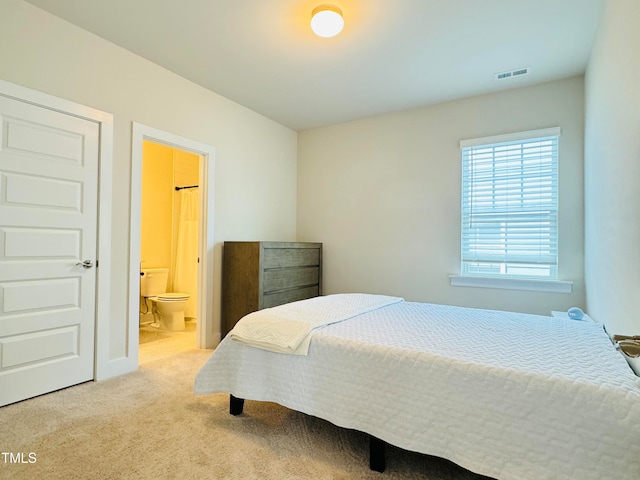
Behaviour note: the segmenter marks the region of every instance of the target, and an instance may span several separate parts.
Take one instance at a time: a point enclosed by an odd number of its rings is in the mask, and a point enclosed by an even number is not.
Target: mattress
[[[270,352],[224,339],[197,375],[195,382],[195,393],[230,393],[239,398],[273,402],[327,420],[339,426],[365,432],[401,448],[446,458],[472,471],[502,480],[587,479],[640,479],[640,382],[599,324],[532,315],[402,301],[313,331],[307,357]]]

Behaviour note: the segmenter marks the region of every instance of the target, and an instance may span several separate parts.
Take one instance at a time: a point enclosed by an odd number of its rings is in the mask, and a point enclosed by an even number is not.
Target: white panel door
[[[93,379],[95,318],[96,273],[97,193],[99,142],[99,127],[97,123],[16,100],[0,95],[0,406]]]

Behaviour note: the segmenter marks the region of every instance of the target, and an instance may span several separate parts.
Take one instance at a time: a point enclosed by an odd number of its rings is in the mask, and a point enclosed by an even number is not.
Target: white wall
[[[573,305],[584,307],[583,247],[583,77],[576,78],[483,96],[301,132],[298,141],[298,240],[324,241],[324,293],[356,291],[400,295],[410,300],[547,314],[553,309],[563,310]],[[559,279],[574,281],[573,294],[542,293],[450,286],[449,275],[460,273],[460,185],[461,179],[460,140],[554,126],[561,126],[559,173],[560,190],[559,209]]]
[[[640,296],[640,27],[640,3],[636,0],[609,0],[606,5],[586,75],[585,210],[586,243],[585,247],[586,279],[589,313],[595,318],[605,323],[610,334],[640,334],[640,319],[638,304]]]
[[[109,339],[101,338],[98,342],[108,342],[111,360],[127,356],[127,319],[131,146],[131,129],[133,121],[216,147],[214,224],[216,241],[214,256],[214,327],[219,333],[221,260],[221,243],[225,240],[295,240],[296,208],[296,175],[297,133],[180,77],[121,48],[19,0],[2,0],[0,7],[0,79],[24,86],[114,114],[113,208],[111,307],[112,322]]]

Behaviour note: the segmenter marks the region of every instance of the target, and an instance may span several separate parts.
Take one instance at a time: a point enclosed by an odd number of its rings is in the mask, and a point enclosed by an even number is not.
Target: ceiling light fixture
[[[342,30],[344,26],[344,20],[342,16],[342,11],[338,7],[331,5],[325,4],[317,7],[312,11],[311,28],[316,35],[327,38],[338,35]]]

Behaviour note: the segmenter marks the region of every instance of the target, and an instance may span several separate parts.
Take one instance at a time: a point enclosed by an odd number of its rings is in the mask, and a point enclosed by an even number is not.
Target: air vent
[[[499,73],[495,74],[495,78],[496,80],[500,80],[509,78],[519,76],[525,75],[529,73],[530,69],[529,67],[523,67],[525,68],[520,68],[515,70],[504,72]]]

